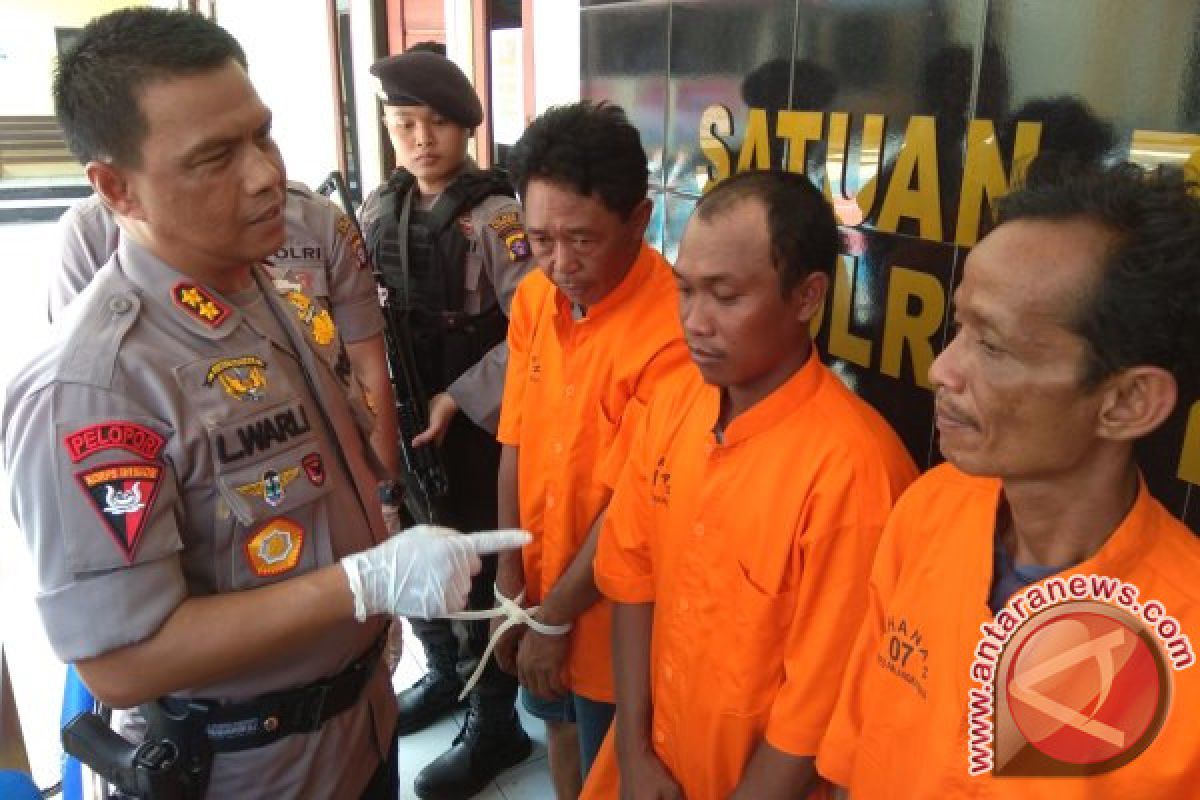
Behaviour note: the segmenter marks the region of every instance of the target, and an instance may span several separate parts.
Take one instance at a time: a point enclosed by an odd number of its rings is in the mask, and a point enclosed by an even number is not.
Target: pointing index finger
[[[471,534],[467,538],[467,545],[478,555],[488,555],[521,548],[532,541],[532,534],[520,529],[503,529],[505,530],[484,531]]]

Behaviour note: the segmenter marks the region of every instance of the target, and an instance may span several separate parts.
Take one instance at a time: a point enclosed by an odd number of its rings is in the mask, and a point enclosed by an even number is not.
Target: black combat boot
[[[470,704],[463,727],[454,740],[452,747],[424,768],[416,777],[414,788],[417,796],[423,800],[467,800],[482,791],[503,771],[517,765],[530,756],[532,742],[521,725],[511,696],[506,693],[499,696],[484,696],[477,690],[470,694]]]
[[[464,705],[457,698],[465,685],[456,668],[458,645],[448,622],[444,620],[434,621],[412,620],[414,631],[424,646],[429,671],[410,687],[396,694],[399,708],[398,734],[405,735],[422,730],[453,710]]]

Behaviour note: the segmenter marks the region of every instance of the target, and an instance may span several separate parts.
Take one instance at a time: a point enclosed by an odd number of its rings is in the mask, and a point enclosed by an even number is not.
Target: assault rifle
[[[405,507],[416,523],[439,524],[442,516],[440,509],[449,492],[449,482],[439,448],[435,445],[413,447],[412,439],[428,428],[429,398],[423,386],[413,351],[411,332],[404,313],[398,310],[392,290],[385,282],[378,266],[372,261],[371,266],[379,292],[385,324],[384,333],[388,364],[395,392],[400,451],[405,465]],[[366,241],[351,202],[348,187],[340,171],[334,170],[316,190],[327,197],[335,191],[340,203],[355,227],[364,248]]]

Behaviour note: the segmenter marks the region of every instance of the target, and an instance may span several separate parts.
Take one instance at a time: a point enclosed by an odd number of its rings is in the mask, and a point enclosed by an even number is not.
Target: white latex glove
[[[355,616],[360,622],[374,614],[388,614],[429,619],[465,608],[471,585],[471,577],[481,569],[480,556],[521,547],[533,539],[529,533],[515,529],[464,534],[449,528],[425,525],[418,525],[403,531],[371,549],[342,558],[341,564],[346,572],[355,602]]]

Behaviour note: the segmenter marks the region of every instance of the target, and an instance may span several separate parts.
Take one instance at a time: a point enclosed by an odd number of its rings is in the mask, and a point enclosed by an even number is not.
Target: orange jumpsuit
[[[898,504],[888,524],[871,577],[868,609],[829,729],[820,749],[818,768],[825,777],[849,788],[855,800],[882,798],[992,798],[1074,800],[1102,798],[1200,798],[1200,741],[1195,714],[1200,710],[1200,669],[1166,667],[1167,680],[1173,692],[1161,730],[1145,751],[1114,771],[1089,777],[995,777],[987,772],[970,776],[970,692],[981,685],[974,670],[985,623],[995,632],[998,620],[986,605],[993,574],[994,527],[1001,488],[999,480],[970,477],[944,464],[920,478]],[[1141,486],[1134,507],[1101,549],[1091,559],[1028,588],[1078,576],[1116,577],[1137,587],[1140,607],[1155,599],[1179,624],[1185,637],[1200,630],[1200,541]]]
[[[714,434],[722,393],[691,370],[660,390],[614,495],[600,541],[595,570],[601,591],[618,603],[654,603],[651,679],[653,747],[691,800],[726,799],[739,782],[746,763],[764,737],[778,751],[814,757],[836,697],[836,684],[865,606],[865,587],[877,542],[893,502],[917,474],[911,458],[886,422],[821,363],[815,350],[806,364],[782,386],[732,421],[719,443]],[[585,798],[618,797],[618,769],[611,730],[583,792]]]
[[[632,434],[659,379],[689,363],[677,314],[677,299],[670,267],[662,256],[645,244],[623,281],[581,319],[573,319],[571,305],[541,271],[530,272],[519,285],[512,304],[508,337],[509,359],[498,436],[500,443],[519,447],[518,482],[520,525],[535,537],[522,553],[528,603],[539,604],[572,562],[586,540],[592,522],[608,501],[610,491],[600,476],[620,469]],[[565,678],[571,691],[595,701],[613,702],[610,644],[611,607],[602,601],[577,618],[572,631]]]

